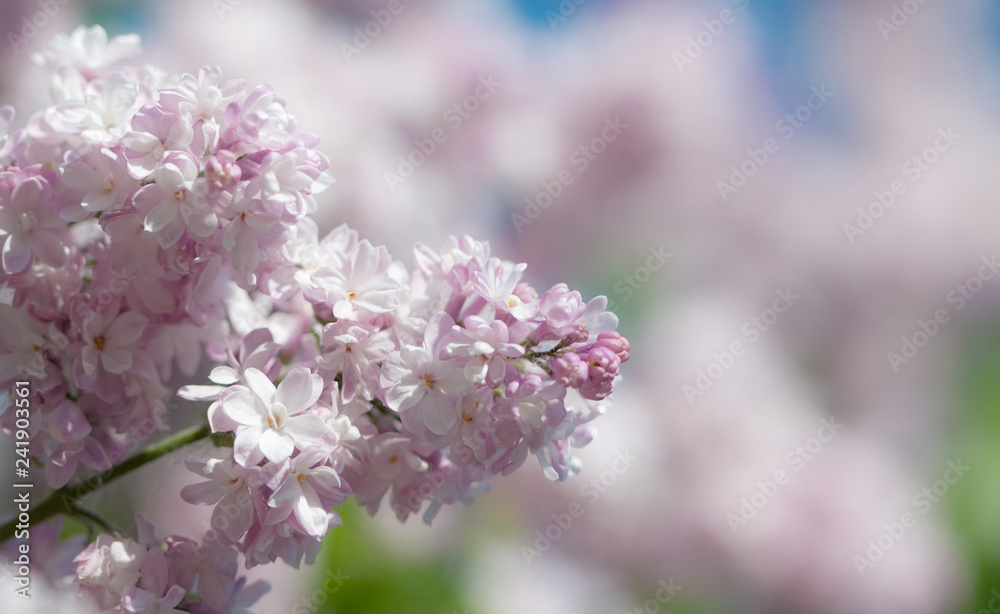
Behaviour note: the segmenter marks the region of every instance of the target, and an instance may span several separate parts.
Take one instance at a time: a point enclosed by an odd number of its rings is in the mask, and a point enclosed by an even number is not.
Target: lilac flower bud
[[[519,297],[523,303],[530,303],[538,300],[539,296],[537,290],[529,284],[525,282],[519,282],[514,288],[513,295]]]
[[[541,296],[539,304],[539,312],[545,319],[545,323],[558,335],[562,335],[571,331],[579,319],[585,313],[587,306],[578,291],[570,291],[566,284],[560,283],[552,287]]]
[[[564,337],[563,343],[567,346],[586,342],[589,337],[589,331],[586,326],[581,325]]]
[[[548,363],[555,381],[560,384],[572,388],[577,388],[587,381],[589,370],[588,362],[579,354],[575,352],[568,352],[560,356],[554,357]]]
[[[588,352],[586,363],[588,367],[588,377],[586,382],[580,386],[579,391],[584,398],[595,400],[602,400],[611,393],[613,380],[619,373],[620,361],[617,354],[606,347],[595,347]]]
[[[629,360],[630,354],[630,344],[626,338],[616,331],[606,331],[599,334],[594,345],[595,348],[600,347],[608,348],[617,355],[621,364]]]
[[[508,382],[505,393],[506,396],[512,398],[520,396],[529,396],[543,387],[543,381],[537,374],[525,375],[522,379]]]
[[[227,189],[236,185],[241,179],[242,175],[242,171],[240,167],[237,163],[237,158],[236,154],[229,150],[220,150],[217,154],[208,159],[206,166],[205,173],[211,186],[218,189]]]

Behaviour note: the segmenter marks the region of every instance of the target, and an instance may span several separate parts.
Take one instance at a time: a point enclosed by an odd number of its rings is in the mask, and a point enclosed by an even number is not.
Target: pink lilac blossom
[[[155,68],[115,64],[138,53],[137,37],[111,38],[97,25],[58,38],[35,60],[53,73],[53,104],[29,117],[25,128],[9,131],[13,110],[0,107],[0,281],[10,304],[0,306],[0,345],[11,360],[0,361],[2,380],[33,377],[37,423],[29,452],[43,464],[49,487],[71,486],[111,467],[158,431],[170,430],[166,405],[173,395],[205,403],[204,420],[215,434],[216,456],[190,456],[186,467],[201,479],[182,490],[187,503],[213,506],[212,529],[200,542],[176,536],[160,540],[141,519],[138,540],[103,533],[76,557],[75,585],[96,607],[127,612],[226,611],[247,607],[262,589],[237,578],[237,569],[282,560],[293,566],[314,561],[324,534],[341,523],[336,508],[352,493],[374,514],[386,496],[400,521],[423,509],[426,523],[446,504],[469,504],[493,476],[509,474],[534,455],[546,476],[561,482],[579,469],[571,451],[589,442],[597,401],[608,396],[630,351],[603,296],[588,302],[561,283],[541,293],[522,280],[527,265],[491,256],[489,245],[469,237],[448,237],[440,250],[417,244],[413,270],[345,225],[319,237],[315,196],[334,183],[316,137],[296,132],[294,118],[270,86],[250,87],[206,66],[195,75],[169,75]],[[205,358],[214,363],[207,383],[190,379]],[[3,412],[0,429],[12,438],[15,412]],[[176,367],[189,381],[177,390],[167,386]]]
[[[41,263],[54,267],[60,267],[66,261],[66,249],[59,231],[66,227],[53,208],[53,195],[51,183],[43,176],[6,170],[0,174],[0,229],[4,237],[2,257],[3,268],[10,274],[24,273],[36,257]]]
[[[136,517],[138,541],[126,537],[101,534],[73,559],[76,564],[75,579],[81,599],[101,611],[119,611],[134,614],[173,614],[187,611],[210,612],[231,612],[236,605],[251,605],[268,587],[260,582],[247,586],[245,577],[237,578],[238,570],[236,552],[213,541],[198,542],[179,536],[170,536],[164,539],[157,538],[153,527],[141,516]],[[189,594],[194,595],[197,586],[199,599],[191,600]]]
[[[322,421],[316,413],[306,413],[320,397],[323,386],[321,378],[302,366],[289,372],[277,387],[261,372],[252,368],[246,371],[247,386],[231,386],[220,398],[220,409],[211,425],[218,432],[231,430],[235,432],[234,450],[236,461],[245,466],[254,466],[264,457],[273,462],[280,462],[289,457],[295,449],[322,437],[326,430]]]

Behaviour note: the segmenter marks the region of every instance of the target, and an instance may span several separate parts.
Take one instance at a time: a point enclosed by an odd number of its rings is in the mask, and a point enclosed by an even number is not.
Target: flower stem
[[[110,482],[178,449],[200,440],[207,438],[211,435],[211,429],[207,424],[182,431],[173,436],[151,445],[143,451],[108,470],[72,487],[66,487],[56,490],[40,504],[29,512],[32,524],[46,520],[54,515],[81,516],[77,502],[90,493]],[[12,538],[19,526],[16,518],[0,527],[0,543]]]

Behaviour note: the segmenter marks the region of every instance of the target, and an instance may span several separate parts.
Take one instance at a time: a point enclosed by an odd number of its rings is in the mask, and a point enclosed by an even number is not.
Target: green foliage
[[[964,611],[976,611],[986,606],[993,590],[1000,588],[1000,470],[1000,400],[1000,327],[992,330],[979,330],[974,338],[969,341],[966,354],[957,366],[957,397],[961,410],[956,431],[957,441],[951,453],[955,458],[961,457],[972,469],[959,481],[946,499],[968,565],[974,590]]]
[[[473,614],[459,595],[460,578],[456,572],[456,561],[445,558],[412,557],[397,551],[383,542],[374,522],[352,497],[340,510],[344,525],[331,532],[325,540],[317,566],[346,578],[336,590],[328,591],[329,599],[316,610],[325,613],[376,614]],[[321,573],[316,582],[317,590],[329,576]]]

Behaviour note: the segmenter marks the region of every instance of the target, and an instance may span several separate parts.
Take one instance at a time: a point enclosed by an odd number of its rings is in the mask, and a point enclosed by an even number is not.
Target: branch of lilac
[[[145,450],[113,467],[104,474],[100,474],[77,485],[64,487],[55,491],[31,512],[32,523],[38,523],[60,514],[89,522],[91,515],[77,505],[86,495],[135,470],[188,445],[207,438],[212,434],[208,424],[191,428],[149,446]],[[0,544],[14,536],[18,522],[16,518],[0,527]]]
[[[351,495],[373,515],[385,501],[401,522],[418,513],[428,525],[444,505],[467,505],[496,478],[512,474],[533,459],[547,478],[561,482],[578,473],[582,462],[574,453],[596,436],[591,422],[604,413],[631,349],[604,295],[588,300],[564,283],[537,289],[523,278],[528,264],[498,257],[486,241],[449,235],[437,248],[419,242],[402,261],[343,224],[320,236],[318,196],[334,183],[317,136],[301,132],[273,87],[225,78],[218,67],[205,66],[193,74],[171,74],[130,60],[141,52],[137,35],[109,37],[103,27],[80,27],[32,57],[52,75],[53,103],[29,116],[14,130],[14,108],[0,105],[0,289],[0,364],[0,391],[30,374],[34,381],[29,408],[0,398],[0,432],[10,438],[28,420],[36,428],[21,449],[41,466],[53,495],[32,510],[32,525],[56,516],[74,517],[99,534],[73,558],[75,572],[63,579],[104,612],[155,603],[157,611],[246,611],[267,588],[264,582],[248,582],[241,570],[281,560],[294,567],[314,562],[324,537],[342,523],[337,509]],[[183,461],[197,481],[182,488],[179,499],[212,508],[211,527],[202,536],[157,535],[156,527],[137,513],[135,540],[81,504],[88,493],[187,444],[210,437],[217,447],[209,454],[198,446]],[[170,426],[162,410],[171,396],[208,404],[207,425],[167,438],[117,466],[113,464]],[[176,388],[179,373],[193,379],[206,357],[213,365],[208,377]],[[19,530],[13,522],[0,529],[0,542]]]

